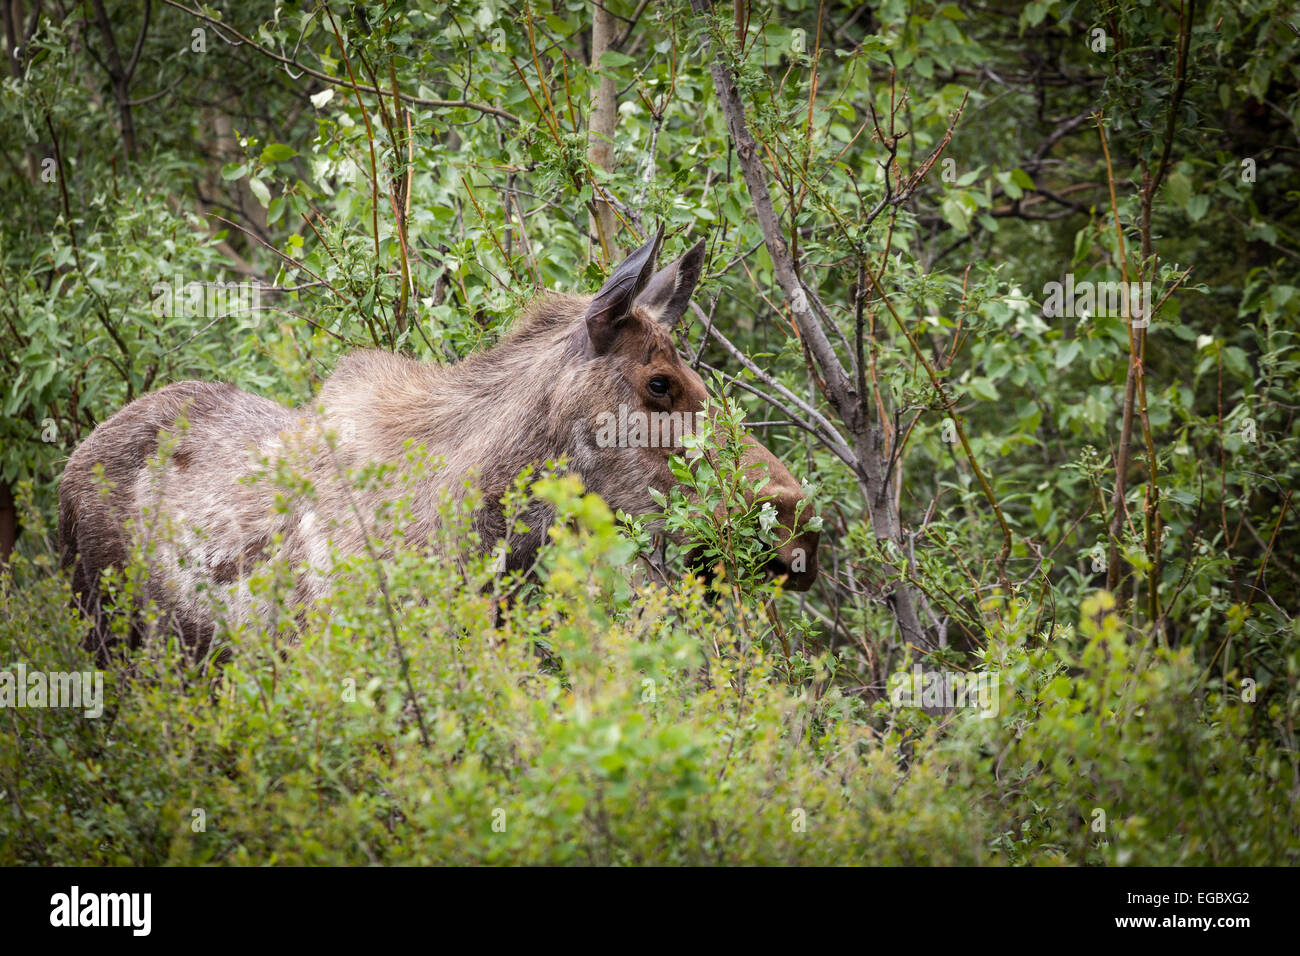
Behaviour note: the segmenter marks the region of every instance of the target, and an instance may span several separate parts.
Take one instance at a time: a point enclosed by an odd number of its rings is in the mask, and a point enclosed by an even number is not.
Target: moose
[[[133,550],[162,522],[173,532],[152,538],[142,601],[152,601],[185,646],[202,654],[214,635],[217,596],[223,612],[251,622],[259,613],[245,580],[268,561],[284,561],[294,572],[295,597],[305,605],[328,599],[330,550],[363,555],[369,540],[360,516],[374,513],[388,491],[381,487],[357,489],[335,477],[377,462],[410,469],[412,447],[437,464],[416,478],[405,540],[428,543],[440,524],[439,495],[460,495],[471,481],[481,493],[472,520],[483,553],[507,538],[507,516],[501,499],[524,468],[560,460],[611,507],[635,515],[657,511],[651,491],[675,484],[669,458],[683,449],[658,443],[597,441],[596,418],[623,405],[646,414],[695,415],[710,405],[704,381],[678,354],[670,333],[686,311],[704,264],[704,241],[656,272],[663,227],[615,269],[595,297],[546,292],[525,309],[515,330],[494,347],[445,366],[377,350],[356,351],[342,358],[312,403],[295,410],[224,383],[180,381],[136,399],[98,426],[69,458],[59,489],[59,543],[62,565],[71,571],[74,599],[91,625],[87,645],[103,658],[113,645],[100,584],[106,568],[124,566]],[[817,577],[817,535],[801,485],[767,448],[747,435],[743,467],[754,470],[754,493],[772,502],[782,531],[764,570],[795,590],[807,590]],[[536,502],[525,515],[528,531],[511,537],[505,570],[530,569],[554,516]],[[287,460],[301,461],[317,492],[278,508],[272,483],[252,479]],[[143,633],[133,624],[130,643]]]

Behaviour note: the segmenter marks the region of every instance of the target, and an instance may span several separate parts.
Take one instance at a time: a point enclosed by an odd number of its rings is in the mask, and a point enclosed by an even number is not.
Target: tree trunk
[[[612,171],[614,154],[613,137],[617,121],[617,86],[611,70],[601,74],[589,124],[589,138],[588,158],[592,164],[607,172]],[[598,71],[603,54],[612,49],[616,36],[616,19],[600,0],[594,0],[590,68]],[[620,257],[614,241],[617,226],[613,208],[599,197],[599,190],[592,190],[595,194],[592,228],[600,244],[603,257],[607,264]]]
[[[881,426],[867,424],[865,408],[860,414],[862,426],[849,428],[860,471],[863,473],[869,519],[876,542],[893,544],[901,554],[901,568],[887,558],[883,563],[887,574],[902,576],[908,565],[907,553],[903,547],[902,527],[897,503],[898,499],[890,487],[891,476],[887,471],[889,463]],[[928,649],[932,644],[918,614],[918,595],[914,594],[913,585],[902,579],[885,596],[899,629],[904,645]]]

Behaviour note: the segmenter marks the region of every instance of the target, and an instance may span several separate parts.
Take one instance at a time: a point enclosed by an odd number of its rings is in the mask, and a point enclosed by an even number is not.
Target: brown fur
[[[101,424],[70,458],[60,488],[59,545],[81,607],[93,624],[92,640],[102,655],[110,640],[98,584],[104,569],[123,566],[134,543],[151,553],[146,593],[189,647],[207,648],[218,612],[251,622],[263,614],[247,587],[248,572],[274,559],[297,571],[297,597],[307,604],[327,598],[329,548],[359,554],[366,543],[356,512],[371,520],[384,497],[409,492],[416,504],[412,524],[402,530],[407,541],[428,542],[437,530],[439,495],[461,496],[471,480],[483,495],[473,520],[483,548],[491,548],[507,534],[501,498],[524,467],[566,455],[570,468],[613,507],[635,515],[657,509],[647,490],[673,484],[667,460],[681,448],[600,448],[594,439],[596,414],[626,405],[633,409],[694,414],[708,398],[704,383],[679,357],[669,334],[699,276],[701,246],[652,277],[635,252],[596,298],[545,295],[500,345],[448,367],[377,351],[354,352],[342,359],[313,404],[294,410],[223,384],[181,381],[138,399]],[[402,466],[410,447],[422,448],[434,467],[411,488],[358,490],[336,479],[347,471],[380,461]],[[750,443],[749,461],[766,466],[779,518],[788,530],[803,497],[799,484],[762,444]],[[269,472],[286,461],[303,468],[316,489],[313,497],[279,509]],[[539,504],[525,519],[531,531],[511,537],[507,569],[530,567],[551,519]],[[808,568],[789,577],[789,587],[806,588],[816,576],[816,533],[802,531],[774,557],[773,570],[789,571],[793,549],[804,548]],[[653,395],[647,385],[656,377],[671,384],[667,396]]]

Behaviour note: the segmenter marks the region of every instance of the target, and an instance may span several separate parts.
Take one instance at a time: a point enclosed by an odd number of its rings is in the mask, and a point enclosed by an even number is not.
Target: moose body
[[[125,565],[134,547],[150,544],[145,594],[188,646],[202,650],[210,642],[217,612],[252,621],[261,612],[246,583],[251,572],[273,560],[293,568],[297,599],[307,604],[327,598],[330,550],[361,553],[371,532],[361,525],[393,490],[357,488],[342,475],[376,462],[410,469],[413,451],[429,461],[402,491],[414,504],[405,540],[427,543],[438,528],[440,499],[461,497],[472,483],[482,494],[472,519],[483,549],[507,538],[502,497],[523,469],[563,457],[589,490],[632,515],[657,510],[649,490],[674,484],[668,458],[682,447],[627,447],[598,440],[596,419],[622,405],[654,414],[694,415],[708,402],[703,380],[680,359],[669,332],[685,311],[704,262],[702,244],[655,274],[659,235],[624,261],[594,298],[547,294],[522,317],[518,329],[494,348],[445,367],[373,350],[346,355],[311,404],[295,410],[224,384],[182,381],[141,397],[101,424],[70,458],[60,488],[59,538],[63,564],[72,570],[74,593],[92,628],[90,640],[102,656],[110,641],[99,583],[105,569]],[[771,563],[793,588],[806,588],[816,576],[817,532],[805,530],[802,487],[766,448],[750,439],[745,464],[763,466],[763,496],[770,496],[786,534]],[[525,518],[529,531],[511,536],[506,568],[530,568],[552,517],[536,502]],[[287,462],[310,480],[315,492],[286,506],[272,474]]]

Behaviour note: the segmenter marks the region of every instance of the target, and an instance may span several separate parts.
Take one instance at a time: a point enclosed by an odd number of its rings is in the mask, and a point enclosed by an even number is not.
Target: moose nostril
[[[782,575],[790,575],[790,570],[789,566],[781,557],[773,557],[769,562],[767,568],[770,575],[774,577],[778,577]]]

